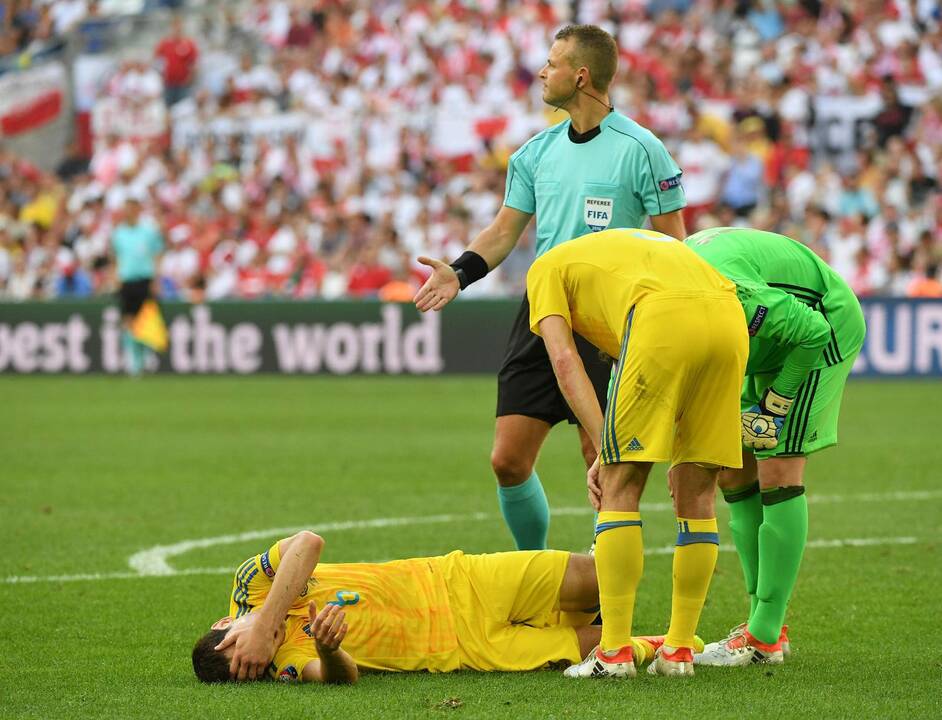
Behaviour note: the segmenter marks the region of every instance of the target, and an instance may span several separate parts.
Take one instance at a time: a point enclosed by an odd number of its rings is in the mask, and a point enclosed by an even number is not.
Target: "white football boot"
[[[648,674],[670,677],[694,677],[693,649],[683,647],[670,649],[663,645],[658,648],[653,661],[648,667]]]
[[[707,644],[702,653],[694,654],[694,663],[700,665],[726,667],[737,667],[755,664],[783,664],[785,656],[790,654],[790,645],[787,635],[787,626],[783,626],[778,642],[771,644],[762,643],[749,634],[745,623],[732,629],[727,637],[719,641]]]
[[[629,645],[615,651],[603,652],[599,646],[593,649],[582,662],[571,666],[564,671],[564,676],[570,678],[601,678],[605,677],[626,678],[635,678],[638,672],[635,665],[633,647]]]

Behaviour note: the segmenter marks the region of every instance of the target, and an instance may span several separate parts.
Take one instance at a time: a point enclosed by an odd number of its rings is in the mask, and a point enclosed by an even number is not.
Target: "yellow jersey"
[[[572,330],[612,357],[618,358],[630,310],[647,296],[657,293],[688,295],[727,293],[735,294],[735,286],[683,244],[671,237],[654,231],[638,229],[612,229],[583,236],[557,246],[535,260],[527,275],[527,294],[530,306],[530,325],[532,332],[539,335],[539,322],[549,316],[558,315],[564,318]]]
[[[286,623],[286,635],[268,670],[270,676],[283,681],[298,680],[305,665],[318,657],[309,631],[308,606],[312,600],[320,611],[327,603],[343,604],[347,617],[348,631],[343,647],[361,667],[383,670],[427,670],[444,672],[459,669],[459,648],[446,582],[449,556],[403,560],[381,563],[318,564],[307,585],[291,606]],[[248,559],[239,568],[234,579],[229,611],[230,616],[239,617],[260,608],[268,594],[281,560],[277,542],[268,551]]]

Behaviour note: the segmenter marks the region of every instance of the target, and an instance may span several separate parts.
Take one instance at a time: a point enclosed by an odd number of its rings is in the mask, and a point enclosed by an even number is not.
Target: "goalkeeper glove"
[[[786,416],[794,400],[780,395],[770,387],[765,392],[759,404],[753,406],[747,411],[742,414],[742,440],[744,445],[749,448],[762,450],[773,449],[777,446],[779,435],[783,427]]]

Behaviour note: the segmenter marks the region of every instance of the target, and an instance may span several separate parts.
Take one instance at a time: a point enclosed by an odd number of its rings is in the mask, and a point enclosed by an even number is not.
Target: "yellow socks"
[[[716,563],[718,552],[718,531],[716,519],[692,519],[678,518],[678,536],[673,559],[673,585],[671,622],[664,644],[671,647],[694,647],[696,629]],[[599,580],[601,589],[601,568],[599,568]],[[603,620],[607,620],[603,604]],[[603,642],[605,636],[603,624]]]
[[[601,644],[602,650],[615,650],[631,643],[632,619],[636,592],[643,570],[642,524],[639,512],[603,511],[598,514],[596,530],[595,561],[599,587],[601,612],[603,620]],[[716,533],[715,519],[713,526]]]

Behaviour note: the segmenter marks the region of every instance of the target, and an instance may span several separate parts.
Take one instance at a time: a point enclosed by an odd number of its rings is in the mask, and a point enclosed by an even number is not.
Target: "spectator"
[[[165,105],[169,108],[188,96],[194,80],[196,66],[199,56],[199,51],[195,42],[184,33],[182,16],[173,16],[170,34],[159,42],[155,50],[155,55],[162,67]]]
[[[80,141],[76,139],[69,145],[66,155],[56,167],[56,174],[60,180],[67,182],[71,181],[85,174],[89,171],[89,158],[83,153]]]
[[[756,208],[762,198],[763,186],[763,168],[761,160],[748,150],[742,139],[736,137],[733,141],[729,166],[721,193],[721,200],[723,204],[732,209],[737,217],[745,218]]]
[[[942,298],[942,282],[939,278],[939,266],[926,263],[924,256],[919,254],[914,262],[913,276],[907,289],[907,296],[915,298]]]
[[[882,79],[880,87],[880,94],[883,106],[879,113],[873,121],[877,131],[877,139],[880,147],[885,147],[890,138],[903,135],[909,123],[914,110],[901,102],[894,78],[887,76]]]
[[[689,228],[694,228],[699,217],[710,210],[719,196],[721,183],[729,167],[729,158],[716,143],[704,134],[702,125],[693,123],[679,147],[676,158],[683,171],[682,179],[687,201],[687,206],[684,211],[685,224]]]
[[[53,296],[58,299],[86,298],[92,295],[94,289],[90,275],[80,266],[74,252],[67,248],[63,247],[57,253],[55,262],[57,273],[53,283]]]
[[[287,47],[305,49],[310,46],[317,32],[313,20],[312,13],[295,6],[290,9],[290,26],[286,36],[285,43]]]
[[[379,262],[378,249],[374,246],[362,248],[355,263],[350,270],[347,291],[353,297],[364,297],[377,296],[380,290],[393,279],[393,275],[389,268]]]
[[[0,297],[3,297],[5,288],[12,271],[12,260],[15,254],[12,239],[5,222],[0,225]]]
[[[56,0],[51,5],[51,13],[54,23],[55,33],[61,36],[69,32],[83,20],[88,12],[88,5],[86,0]]]
[[[77,29],[79,35],[82,39],[85,53],[96,54],[104,52],[108,47],[109,36],[112,23],[102,12],[100,0],[88,0],[87,12],[83,18],[79,21]]]
[[[876,215],[879,209],[876,201],[870,191],[861,186],[861,177],[856,172],[848,172],[842,178],[842,190],[838,200],[839,216],[844,217],[861,214],[868,219]]]
[[[850,283],[857,274],[861,257],[860,252],[864,247],[864,228],[862,215],[847,215],[839,219],[837,231],[829,237],[828,254],[828,262],[836,271]]]
[[[848,282],[858,297],[862,297],[877,294],[884,290],[889,281],[889,277],[886,270],[886,266],[875,260],[867,246],[862,244],[859,248],[855,260],[855,266]]]
[[[12,270],[6,285],[6,298],[13,301],[23,301],[39,298],[39,290],[40,284],[39,273],[29,264],[26,252],[14,256]]]

